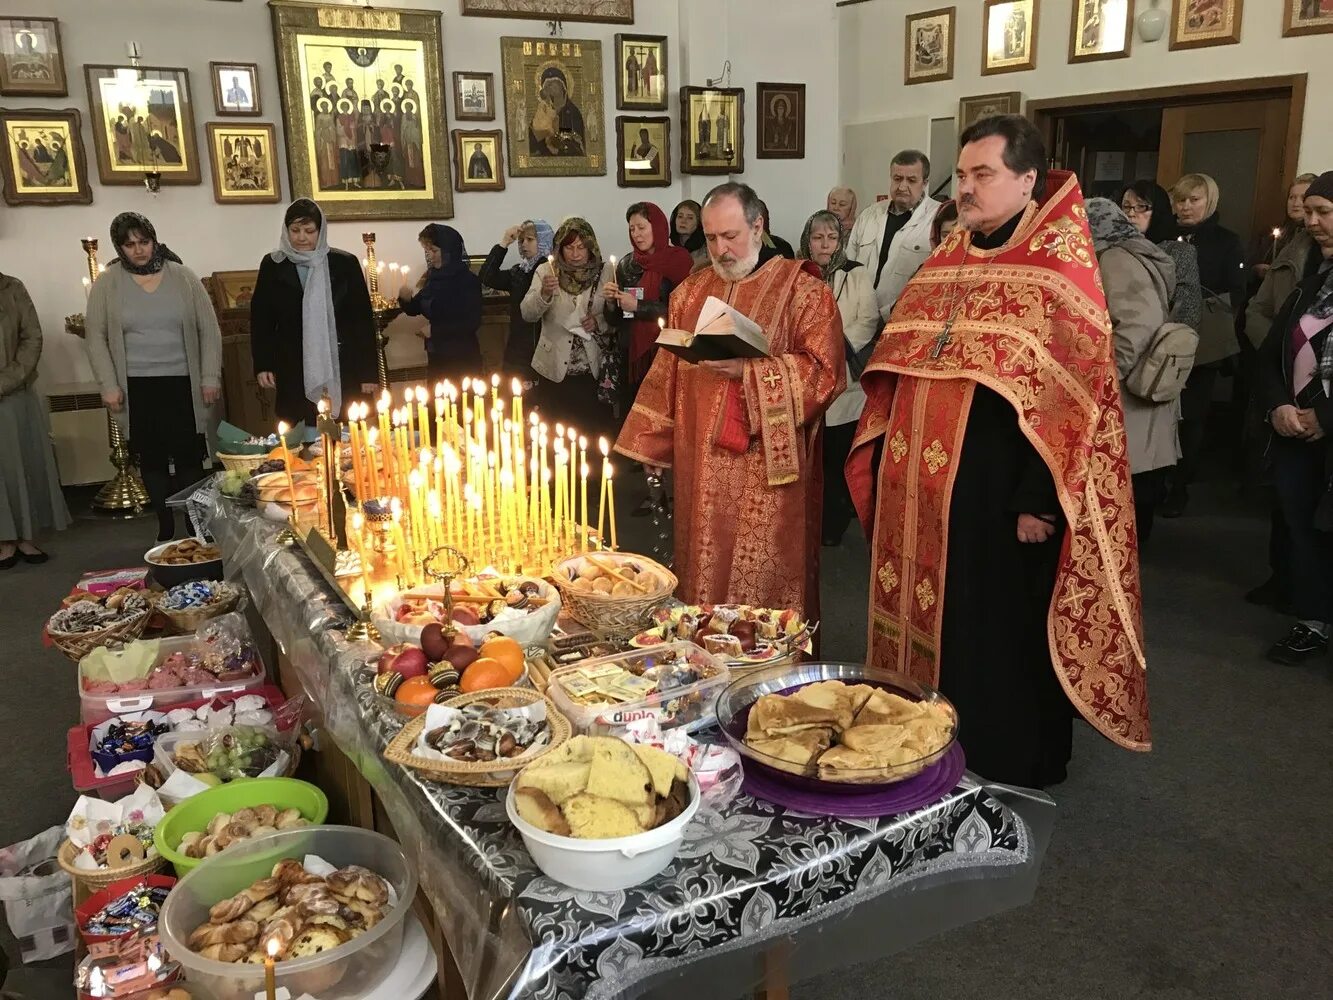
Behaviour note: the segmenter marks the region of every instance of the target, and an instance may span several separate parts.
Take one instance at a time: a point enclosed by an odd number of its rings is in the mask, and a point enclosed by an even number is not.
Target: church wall
[[[1333,92],[1333,35],[1281,37],[1281,5],[1273,0],[1245,3],[1241,39],[1238,44],[1169,52],[1168,33],[1155,43],[1143,43],[1135,33],[1129,58],[1070,65],[1067,60],[1070,24],[1075,4],[1067,0],[1040,0],[1036,70],[981,76],[982,4],[977,0],[957,0],[954,79],[903,87],[905,15],[947,4],[907,0],[872,0],[838,10],[845,173],[849,177],[873,177],[879,182],[873,190],[883,192],[888,169],[866,137],[869,123],[881,122],[928,142],[930,118],[954,118],[960,97],[1018,90],[1026,100],[1308,72],[1307,103],[1298,167],[1302,171],[1333,170],[1333,136],[1320,95]],[[863,204],[873,200],[873,191],[859,190]],[[1149,8],[1150,0],[1137,0],[1136,13]],[[1169,0],[1158,5],[1169,11]]]
[[[63,98],[2,97],[2,107],[79,108],[94,197],[93,205],[0,208],[0,270],[22,278],[35,299],[46,337],[41,383],[49,391],[67,391],[92,379],[81,341],[63,332],[63,317],[83,308],[81,235],[102,239],[101,260],[108,261],[107,228],[112,216],[125,209],[141,212],[154,222],[162,239],[197,273],[252,268],[275,245],[284,205],[221,206],[214,203],[204,125],[208,121],[273,122],[283,143],[283,124],[269,8],[262,0],[227,3],[204,0],[9,0],[5,14],[59,17],[70,95]],[[615,156],[614,121],[614,103],[614,35],[619,32],[669,36],[673,186],[666,188],[625,189],[617,187],[613,161],[602,178],[507,178],[505,192],[454,193],[454,225],[464,235],[470,254],[486,253],[506,227],[528,217],[545,217],[554,224],[567,215],[584,214],[598,232],[604,254],[622,255],[628,246],[623,211],[634,200],[654,200],[668,211],[683,197],[701,198],[721,177],[687,177],[679,172],[679,87],[720,75],[725,59],[732,59],[732,85],[746,89],[746,171],[736,178],[755,185],[771,205],[775,230],[795,243],[802,223],[837,179],[839,158],[837,36],[832,4],[761,0],[638,0],[634,25],[566,22],[564,36],[602,40],[608,159]],[[138,42],[144,65],[183,66],[189,69],[202,177],[199,186],[165,186],[153,196],[141,186],[102,186],[98,183],[83,65],[89,63],[126,64],[126,41]],[[504,35],[547,34],[542,21],[461,17],[458,0],[377,0],[376,6],[442,10],[444,83],[456,69],[495,73],[497,121],[464,124],[460,127],[505,129],[499,39]],[[757,81],[804,81],[807,85],[807,159],[792,161],[755,159],[755,85]],[[331,244],[362,254],[361,231],[375,230],[380,259],[410,264],[419,275],[422,264],[416,233],[430,218],[409,221],[332,223]],[[213,113],[209,61],[258,63],[263,116],[223,119]],[[284,151],[280,157],[284,203],[292,196]],[[452,93],[445,95],[447,126],[454,128]]]

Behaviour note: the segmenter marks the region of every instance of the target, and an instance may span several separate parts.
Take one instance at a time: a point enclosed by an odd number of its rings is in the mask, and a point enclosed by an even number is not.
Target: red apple
[[[377,666],[377,673],[396,672],[406,679],[427,674],[428,660],[421,648],[407,643],[403,643],[387,648],[382,655]]]
[[[480,621],[479,615],[473,607],[466,605],[458,605],[453,608],[452,617],[453,621],[458,624],[464,626],[471,626],[478,625]]]
[[[474,648],[467,645],[455,644],[444,653],[444,660],[448,662],[461,673],[467,667],[479,658],[480,653]]]

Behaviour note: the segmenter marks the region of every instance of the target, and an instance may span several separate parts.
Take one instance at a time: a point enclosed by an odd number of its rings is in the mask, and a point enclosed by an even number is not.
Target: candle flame
[[[430,493],[427,498],[427,504],[429,512],[433,516],[441,513],[442,509],[439,495],[435,493]]]
[[[555,425],[555,435],[558,439],[564,437],[564,427],[563,423],[557,422]]]
[[[289,429],[289,426],[283,421],[279,421],[277,428],[278,434],[281,436],[285,436]]]
[[[418,489],[422,485],[423,479],[420,468],[410,470],[408,475],[409,487],[413,489]]]
[[[427,390],[422,386],[417,386],[415,390],[415,399],[418,404],[425,404],[427,397]]]
[[[581,434],[578,439],[578,445],[581,450],[586,451],[587,443],[587,438]]]
[[[390,499],[391,516],[395,521],[400,520],[402,515],[402,507],[400,499],[396,497]]]
[[[581,477],[585,479],[589,476],[590,470],[588,464],[585,462],[581,464]]]
[[[373,426],[368,429],[367,439],[370,447],[372,450],[377,446],[379,433],[378,428]]]
[[[404,391],[404,400],[406,404],[410,405],[413,401],[415,397],[414,391],[412,387],[407,387]]]
[[[363,530],[364,522],[364,517],[360,511],[353,513],[352,524],[353,531],[360,532]]]
[[[500,377],[498,373],[493,373],[491,377],[491,385],[492,389],[498,389],[500,382]]]
[[[443,397],[445,390],[445,382],[437,382],[434,389],[434,395],[437,399]]]
[[[437,416],[441,416],[445,413],[446,405],[446,401],[442,395],[437,395],[435,398],[435,408]]]
[[[666,325],[666,322],[665,318],[659,317],[658,323],[659,329],[664,330]]]
[[[599,437],[598,444],[599,449],[604,458],[609,455],[609,443],[606,437]]]
[[[266,951],[270,959],[276,958],[280,945],[278,939],[271,936],[266,946]]]
[[[613,466],[609,461],[605,463],[604,474],[608,479],[613,478]]]
[[[514,396],[522,396],[522,382],[515,376],[511,381],[511,394]]]
[[[422,448],[419,457],[419,462],[422,464],[430,464],[433,459],[433,454],[430,448]]]

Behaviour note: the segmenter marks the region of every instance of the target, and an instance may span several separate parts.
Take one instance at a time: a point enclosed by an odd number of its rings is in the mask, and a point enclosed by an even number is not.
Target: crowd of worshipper
[[[670,211],[641,200],[625,209],[626,232],[598,234],[584,218],[521,221],[504,231],[474,274],[460,232],[436,223],[419,232],[426,273],[398,296],[403,313],[421,317],[431,383],[480,375],[483,286],[508,293],[511,311],[502,364],[547,419],[611,438],[618,453],[652,473],[670,473],[679,597],[690,602],[738,601],[818,615],[820,548],[839,545],[855,517],[870,548],[868,662],[939,685],[967,721],[968,764],[987,778],[1043,787],[1065,779],[1076,715],[1125,749],[1150,747],[1139,561],[1156,519],[1186,515],[1220,378],[1233,375],[1242,436],[1233,452],[1251,456],[1271,499],[1272,578],[1246,595],[1295,619],[1267,656],[1287,665],[1326,655],[1333,612],[1333,392],[1333,172],[1295,178],[1275,240],[1251,251],[1217,219],[1223,193],[1210,175],[1186,173],[1167,191],[1150,179],[1131,182],[1116,199],[1084,197],[1072,175],[1050,169],[1040,133],[1019,115],[976,122],[961,137],[951,200],[930,198],[931,162],[921,151],[901,150],[887,166],[888,196],[858,210],[857,192],[835,187],[792,244],[771,231],[769,209],[750,186],[726,182]],[[109,227],[116,258],[92,287],[86,315],[87,348],[107,406],[124,425],[158,516],[162,539],[177,530],[165,498],[200,474],[203,430],[220,395],[222,356],[217,318],[202,285],[141,214],[121,213]],[[332,247],[320,205],[302,198],[286,208],[276,248],[262,259],[249,308],[254,371],[285,422],[310,421],[323,394],[341,403],[377,392],[375,330],[363,269],[354,254]],[[44,556],[32,539],[66,517],[30,385],[41,343],[34,309],[18,278],[0,277],[0,430],[4,464],[27,466],[28,508],[0,523],[0,567]],[[762,327],[768,355],[691,363],[656,346],[661,326],[693,332],[709,299],[718,298]]]

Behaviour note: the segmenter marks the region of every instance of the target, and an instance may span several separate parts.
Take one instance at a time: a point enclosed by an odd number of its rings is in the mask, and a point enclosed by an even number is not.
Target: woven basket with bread
[[[650,558],[628,553],[605,551],[567,557],[555,565],[552,577],[571,616],[590,628],[611,636],[630,635],[643,628],[653,610],[670,600],[679,582],[670,570]]]

